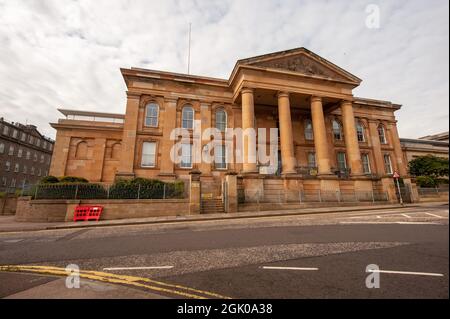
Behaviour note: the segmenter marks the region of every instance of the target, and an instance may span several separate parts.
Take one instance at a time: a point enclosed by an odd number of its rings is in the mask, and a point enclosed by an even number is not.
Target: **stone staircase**
[[[204,214],[224,213],[224,207],[221,198],[205,198],[201,200],[201,213]]]

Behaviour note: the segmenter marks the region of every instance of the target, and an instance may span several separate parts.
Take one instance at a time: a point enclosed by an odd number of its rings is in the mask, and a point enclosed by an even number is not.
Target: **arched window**
[[[309,120],[305,120],[305,125],[304,129],[305,139],[308,140],[313,140],[314,136],[313,135],[313,129],[311,120],[307,119]]]
[[[361,121],[357,120],[356,122],[356,126],[357,138],[359,142],[365,142],[365,138],[364,127]]]
[[[226,112],[222,109],[218,109],[216,112],[216,128],[222,132],[224,132],[227,126],[227,116]]]
[[[334,120],[332,122],[332,127],[334,140],[342,140],[342,135],[343,137],[342,131],[342,127],[340,123],[338,121]]]
[[[194,111],[193,107],[189,105],[187,106],[185,106],[182,111],[182,128],[189,129],[193,129]]]
[[[147,104],[146,109],[145,126],[152,127],[157,127],[158,125],[159,105],[155,103],[152,102],[152,103]]]
[[[87,158],[87,154],[88,148],[87,142],[83,141],[79,143],[78,144],[76,148],[75,157],[78,158]]]
[[[378,131],[379,139],[381,144],[385,144],[387,143],[386,141],[385,130],[383,125],[381,123],[378,127]]]

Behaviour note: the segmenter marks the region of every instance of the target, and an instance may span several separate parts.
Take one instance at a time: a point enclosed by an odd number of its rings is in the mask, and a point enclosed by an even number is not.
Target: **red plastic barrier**
[[[98,221],[100,218],[103,208],[102,206],[77,206],[75,209],[74,216],[73,220],[76,221],[82,220],[83,221],[94,220]]]

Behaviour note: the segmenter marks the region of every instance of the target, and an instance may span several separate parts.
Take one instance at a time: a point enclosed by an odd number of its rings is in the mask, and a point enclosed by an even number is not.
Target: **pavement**
[[[77,298],[81,296],[91,298],[319,298],[418,298],[448,299],[448,279],[449,259],[448,204],[440,204],[336,212],[333,208],[321,213],[307,214],[284,214],[246,218],[124,225],[113,227],[91,227],[0,233],[0,298]],[[65,267],[70,264],[78,265],[85,291],[65,288]],[[375,275],[366,271],[368,265],[378,265],[379,288],[369,289],[366,285],[368,275]]]
[[[245,218],[256,218],[274,216],[280,216],[299,215],[334,212],[338,213],[342,212],[357,211],[377,210],[407,207],[417,207],[421,205],[429,205],[427,204],[409,204],[402,206],[397,204],[383,205],[367,205],[361,206],[306,208],[287,210],[256,211],[232,213],[206,214],[195,215],[173,216],[152,217],[144,218],[135,218],[108,220],[92,221],[66,222],[16,222],[14,216],[0,216],[0,232],[26,231],[56,229],[86,228],[99,227],[133,225],[150,224],[183,222],[192,221],[192,222],[210,220],[238,219]],[[439,205],[445,202],[433,203]]]

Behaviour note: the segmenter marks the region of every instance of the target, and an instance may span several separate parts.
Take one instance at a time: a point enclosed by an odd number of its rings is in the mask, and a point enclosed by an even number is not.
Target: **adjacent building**
[[[401,138],[400,140],[404,154],[404,158],[406,163],[420,156],[433,155],[438,157],[442,157],[449,158],[449,132],[444,132],[442,133],[425,136],[417,139]]]
[[[117,114],[67,110],[60,110],[65,117],[52,125],[57,131],[55,148],[50,173],[57,176],[68,175],[82,176],[93,182],[111,182],[116,178],[142,177],[164,179],[188,179],[192,169],[201,171],[202,192],[220,196],[220,186],[225,175],[234,172],[238,174],[240,187],[244,189],[245,196],[250,197],[276,188],[280,190],[331,191],[383,191],[389,193],[391,200],[396,197],[392,176],[395,170],[403,177],[406,185],[411,185],[398,134],[395,113],[402,106],[396,103],[353,96],[353,91],[363,80],[303,47],[240,60],[236,64],[228,79],[221,79],[137,68],[120,69],[128,89],[125,114]],[[280,132],[278,170],[270,170],[259,162],[254,163],[248,159],[255,150],[248,146],[243,149],[244,163],[227,163],[224,148],[216,154],[214,163],[192,164],[193,120],[201,120],[202,130],[213,126],[223,132],[228,128],[278,128]],[[189,129],[191,142],[183,145],[184,157],[178,165],[171,160],[170,151],[175,143],[169,137],[173,129],[178,127]],[[211,138],[201,140],[202,151]]]
[[[0,190],[10,190],[19,189],[26,185],[34,184],[43,177],[48,175],[54,144],[53,140],[42,135],[34,125],[25,125],[18,123],[9,122],[0,117]]]

